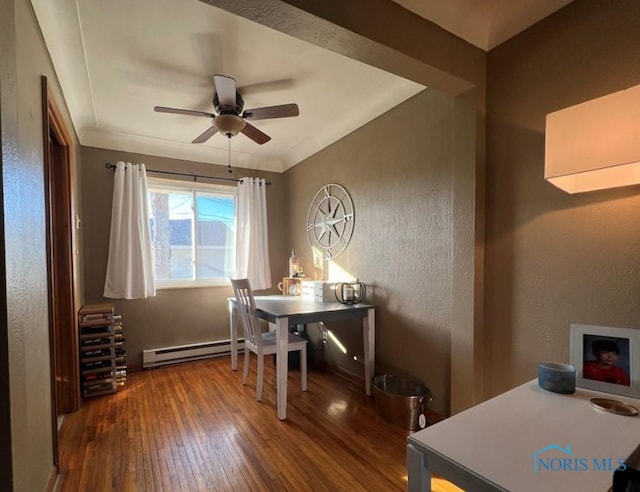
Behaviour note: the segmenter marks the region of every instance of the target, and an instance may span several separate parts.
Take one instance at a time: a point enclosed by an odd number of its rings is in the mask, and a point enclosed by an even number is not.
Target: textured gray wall
[[[486,266],[486,384],[489,397],[536,376],[536,362],[543,360],[569,361],[569,323],[578,323],[639,328],[640,324],[640,191],[639,186],[574,195],[566,194],[543,180],[545,114],[640,83],[638,56],[640,50],[640,2],[633,0],[603,2],[596,0],[578,0],[490,53],[488,68],[488,146]]]
[[[26,1],[16,1],[16,31],[21,34],[16,38],[18,130],[17,160],[3,163],[5,242],[7,264],[8,312],[10,339],[11,408],[12,418],[12,445],[14,458],[29,456],[34,466],[28,466],[28,460],[15,459],[13,463],[14,490],[35,490],[45,486],[52,463],[51,404],[47,302],[47,275],[46,268],[42,130],[40,86],[40,67],[46,66],[46,55]]]
[[[4,242],[6,261],[7,307],[11,427],[11,453],[13,457],[13,490],[43,490],[53,469],[50,370],[48,321],[44,189],[43,172],[41,75],[47,75],[54,96],[65,116],[68,128],[72,128],[65,110],[65,106],[28,0],[3,0],[2,5],[2,48],[1,77],[4,228]]]
[[[307,209],[316,192],[325,184],[336,183],[346,188],[354,201],[355,221],[353,237],[345,252],[334,260],[335,266],[360,279],[368,285],[368,302],[376,303],[376,372],[407,375],[423,381],[434,393],[433,409],[448,414],[449,398],[450,340],[452,300],[452,152],[453,98],[433,90],[427,90],[287,171],[287,206],[290,242],[302,260],[305,271],[312,271],[313,258],[306,234]],[[346,356],[332,343],[326,344],[324,356],[329,362],[362,376],[362,336],[359,322],[349,326],[334,324],[327,325],[348,349]],[[309,335],[317,340],[320,334],[316,327],[309,327]],[[346,280],[339,277],[329,280]]]
[[[18,159],[15,142],[17,138],[16,71],[14,5],[14,0],[0,0],[0,10],[3,14],[0,18],[0,136],[2,147],[0,162],[4,174],[4,168],[10,166],[16,166]],[[2,456],[7,458],[0,461],[0,484],[11,491],[13,476],[12,463],[13,459],[12,451],[11,405],[10,392],[11,386],[9,352],[12,341],[9,331],[8,312],[10,296],[8,292],[6,273],[4,220],[0,225],[2,237],[0,263],[0,283],[1,301],[0,340],[0,449]],[[0,206],[4,217],[4,200]],[[3,196],[4,192],[4,175],[3,177]]]

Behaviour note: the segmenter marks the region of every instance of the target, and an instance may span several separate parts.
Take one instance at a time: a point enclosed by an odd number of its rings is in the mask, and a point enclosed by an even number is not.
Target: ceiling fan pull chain
[[[232,173],[231,164],[231,151],[230,147],[231,141],[231,135],[227,135],[228,141],[228,172],[231,173]]]

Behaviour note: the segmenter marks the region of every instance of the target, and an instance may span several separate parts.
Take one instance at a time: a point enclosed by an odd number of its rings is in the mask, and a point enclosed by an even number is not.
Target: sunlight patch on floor
[[[431,482],[431,492],[464,492],[464,491],[451,483],[443,479],[439,478],[432,477]]]
[[[441,478],[432,477],[431,482],[431,492],[465,492],[464,490]],[[408,482],[408,476],[404,475],[402,478],[405,483]]]

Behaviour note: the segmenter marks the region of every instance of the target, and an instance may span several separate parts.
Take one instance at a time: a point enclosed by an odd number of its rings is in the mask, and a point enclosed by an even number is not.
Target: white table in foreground
[[[254,296],[258,316],[272,324],[276,327],[276,351],[277,396],[278,418],[282,420],[286,419],[288,359],[287,354],[288,332],[289,327],[301,324],[332,321],[353,318],[361,318],[363,323],[364,367],[365,390],[367,395],[371,395],[371,379],[374,375],[375,363],[375,306],[367,304],[345,305],[337,302],[323,303],[304,299],[300,297],[276,295],[277,296]],[[237,370],[237,307],[235,298],[229,298],[231,352],[232,370]]]
[[[606,492],[611,486],[615,469],[640,443],[640,418],[607,413],[592,406],[590,399],[595,397],[620,400],[640,409],[640,400],[578,388],[573,395],[556,394],[541,389],[534,380],[409,436],[407,450],[409,492],[429,491],[431,471],[468,491],[486,491],[551,492],[555,491]]]

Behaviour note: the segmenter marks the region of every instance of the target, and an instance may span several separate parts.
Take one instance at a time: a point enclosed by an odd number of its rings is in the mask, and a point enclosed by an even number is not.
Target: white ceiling
[[[300,108],[300,117],[257,121],[252,124],[273,138],[267,144],[259,145],[241,134],[231,139],[231,166],[282,172],[423,90],[423,86],[291,37],[196,0],[73,0],[31,0],[63,91],[81,145],[227,165],[228,155],[227,139],[218,133],[203,144],[191,144],[192,140],[209,127],[211,119],[201,117],[158,113],[152,109],[156,105],[211,112],[214,89],[212,75],[218,73],[234,77],[245,102],[245,109],[296,102]],[[571,1],[565,0],[393,0],[486,51]]]

